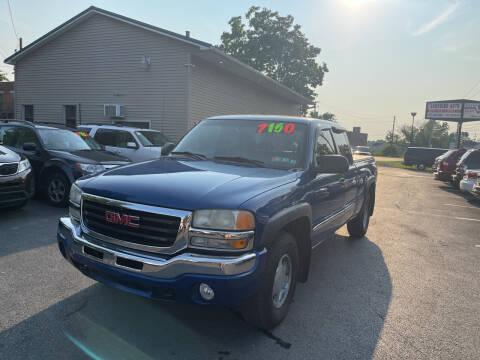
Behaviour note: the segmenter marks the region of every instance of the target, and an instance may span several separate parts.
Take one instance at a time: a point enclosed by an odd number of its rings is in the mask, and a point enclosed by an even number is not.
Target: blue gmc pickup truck
[[[345,129],[333,122],[295,117],[242,115],[209,118],[199,123],[173,148],[165,147],[164,156],[158,159],[124,166],[80,179],[73,184],[70,195],[69,216],[60,218],[57,235],[60,252],[74,266],[87,276],[114,287],[153,299],[187,301],[202,304],[217,304],[238,309],[246,320],[261,328],[268,329],[280,323],[287,314],[297,282],[306,282],[308,275],[312,249],[346,223],[352,239],[364,237],[374,208],[377,170],[373,157],[353,159]]]

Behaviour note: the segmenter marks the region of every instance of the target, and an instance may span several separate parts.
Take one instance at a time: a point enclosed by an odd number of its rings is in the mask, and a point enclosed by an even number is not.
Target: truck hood
[[[234,165],[209,161],[180,160],[172,157],[164,157],[159,159],[125,166],[105,172],[99,175],[81,179],[77,183],[84,192],[94,195],[136,203],[187,210],[193,210],[203,208],[237,208],[245,201],[259,194],[287,183],[295,181],[298,174],[292,171]]]

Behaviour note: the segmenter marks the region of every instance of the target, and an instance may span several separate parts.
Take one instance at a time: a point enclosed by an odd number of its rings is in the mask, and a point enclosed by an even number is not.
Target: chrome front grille
[[[81,216],[82,228],[87,234],[104,242],[108,242],[128,248],[157,253],[171,254],[186,247],[187,239],[186,239],[191,217],[191,212],[127,202],[95,196],[88,194],[82,194]]]

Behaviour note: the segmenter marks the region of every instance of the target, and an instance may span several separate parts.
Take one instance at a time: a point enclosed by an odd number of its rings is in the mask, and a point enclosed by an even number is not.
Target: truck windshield
[[[192,153],[213,161],[230,161],[250,165],[260,164],[265,167],[280,169],[304,168],[305,164],[305,157],[307,141],[308,128],[306,124],[296,122],[228,119],[208,120],[203,121],[190,131],[180,142],[172,153]]]
[[[167,141],[168,143],[168,138],[160,132],[156,131],[136,131],[135,133],[137,136],[139,140],[144,147],[154,147],[163,146]]]
[[[102,147],[92,139],[89,137],[85,139],[77,134],[73,132],[67,130],[53,129],[39,129],[38,132],[41,139],[45,147],[50,150],[70,151],[89,150],[102,150]]]

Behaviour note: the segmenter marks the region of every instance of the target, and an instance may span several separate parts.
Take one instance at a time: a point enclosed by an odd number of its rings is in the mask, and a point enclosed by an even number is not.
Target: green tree
[[[6,75],[7,74],[2,73],[1,71],[0,73],[0,81],[9,81],[9,80]]]
[[[388,131],[385,137],[385,140],[387,143],[391,143],[392,141],[392,131]],[[394,134],[393,141],[393,143],[397,143],[400,142],[400,135],[396,134]]]
[[[418,132],[419,131],[417,127],[414,127],[413,132],[413,140],[412,137],[412,130],[410,126],[408,125],[403,125],[400,129],[401,139],[401,143],[406,145],[410,145],[411,144],[416,145],[414,140],[416,139],[416,136]]]
[[[328,70],[326,63],[318,64],[316,60],[321,51],[318,47],[311,45],[298,24],[294,24],[294,19],[292,15],[280,16],[278,12],[256,6],[252,6],[245,15],[245,23],[241,16],[232,17],[229,22],[230,32],[224,32],[221,36],[221,43],[218,48],[290,88],[313,100],[315,87],[322,86],[324,75]]]
[[[336,117],[333,113],[327,112],[320,114],[316,111],[311,111],[308,115],[312,118],[316,118],[320,119],[325,120],[336,122]]]
[[[448,148],[449,144],[449,127],[447,122],[440,123],[433,120],[429,120],[418,126],[413,128],[413,143],[412,140],[412,129],[410,125],[405,125],[400,128],[400,135],[401,139],[397,142],[406,146],[433,147],[444,148]],[[391,131],[386,135],[391,137]]]

